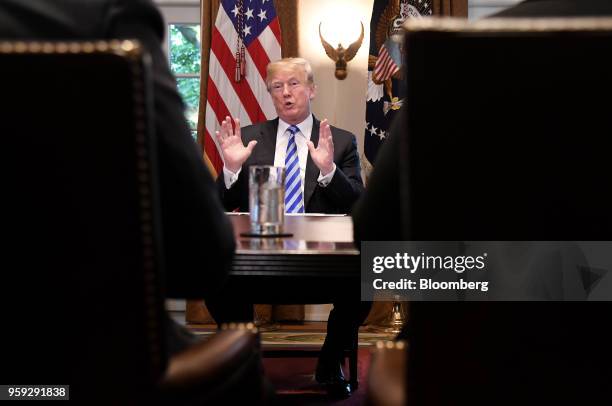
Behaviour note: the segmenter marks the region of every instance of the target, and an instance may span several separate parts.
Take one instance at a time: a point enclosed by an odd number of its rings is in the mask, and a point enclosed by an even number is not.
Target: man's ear
[[[316,86],[317,85],[313,84],[311,85],[310,86],[310,94],[309,99],[312,100],[315,98],[316,94]]]

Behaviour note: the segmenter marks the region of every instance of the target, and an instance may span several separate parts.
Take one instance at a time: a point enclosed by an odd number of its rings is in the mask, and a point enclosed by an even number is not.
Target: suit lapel
[[[314,163],[309,153],[308,153],[305,176],[304,195],[304,208],[306,209],[311,198],[317,183],[318,176],[320,172]],[[313,116],[313,125],[310,139],[313,143],[316,148],[318,146],[320,122]]]
[[[261,124],[258,139],[258,144],[254,150],[258,152],[257,164],[266,165],[274,165],[275,152],[276,148],[276,140],[278,125],[278,118],[267,121]]]

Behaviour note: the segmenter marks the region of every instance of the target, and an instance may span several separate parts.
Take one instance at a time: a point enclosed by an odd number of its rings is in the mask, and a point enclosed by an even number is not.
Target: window
[[[186,105],[186,117],[194,137],[197,127],[199,100],[200,98],[200,67],[201,63],[200,58],[201,51],[200,42],[200,24],[168,24],[168,54],[170,67],[172,72],[176,77],[178,89]]]
[[[154,0],[159,7],[166,22],[166,32],[165,49],[172,72],[176,77],[178,89],[186,105],[186,118],[191,128],[194,139],[196,138],[199,102],[200,72],[201,61],[200,56],[200,0]]]

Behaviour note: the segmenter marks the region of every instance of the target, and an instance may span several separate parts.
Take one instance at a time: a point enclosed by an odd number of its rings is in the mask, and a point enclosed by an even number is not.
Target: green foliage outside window
[[[185,114],[191,128],[197,128],[197,119],[199,103],[200,85],[200,78],[177,78],[178,89],[186,105],[186,110]]]
[[[169,57],[171,70],[177,77],[177,83],[178,89],[186,105],[186,117],[192,130],[196,128],[200,93],[200,81],[199,76],[201,63],[200,54],[200,26],[189,24],[173,24],[169,26]]]
[[[174,73],[199,73],[201,64],[200,59],[200,30],[199,25],[170,25],[170,58],[171,68]]]

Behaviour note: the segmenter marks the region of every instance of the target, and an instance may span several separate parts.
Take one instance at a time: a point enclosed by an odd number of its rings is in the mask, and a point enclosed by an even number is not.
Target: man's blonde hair
[[[266,85],[269,91],[270,89],[270,78],[279,70],[288,68],[294,70],[298,69],[303,70],[306,74],[307,81],[310,85],[314,84],[314,77],[312,69],[310,63],[306,59],[297,57],[291,57],[289,58],[285,58],[272,62],[267,65],[266,76]]]

